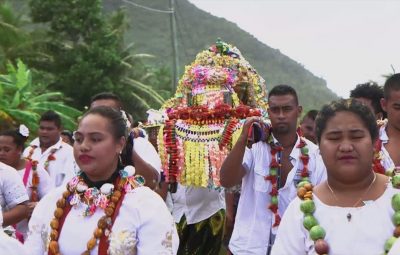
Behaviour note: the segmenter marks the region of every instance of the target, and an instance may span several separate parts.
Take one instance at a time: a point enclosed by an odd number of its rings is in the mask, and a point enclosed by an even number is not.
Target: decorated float
[[[177,183],[188,186],[205,187],[216,189],[220,188],[219,171],[221,166],[228,153],[239,137],[244,120],[252,115],[267,118],[267,95],[265,81],[245,59],[237,48],[218,39],[215,45],[197,55],[193,63],[185,68],[185,72],[179,82],[174,97],[165,102],[160,111],[150,110],[147,126],[150,141],[157,147],[161,159],[166,182],[170,183],[170,190],[174,192]]]

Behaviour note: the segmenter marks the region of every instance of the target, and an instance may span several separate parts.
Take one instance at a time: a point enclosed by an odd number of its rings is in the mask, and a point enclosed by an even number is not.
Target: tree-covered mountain
[[[295,87],[299,94],[300,100],[306,109],[318,108],[325,103],[337,98],[337,95],[327,88],[326,81],[314,75],[300,64],[286,56],[279,51],[268,46],[258,40],[253,36],[240,28],[235,24],[224,19],[216,17],[198,8],[186,0],[175,0],[175,12],[178,50],[179,56],[180,70],[182,74],[185,65],[190,64],[194,59],[196,54],[214,44],[218,37],[227,42],[236,46],[266,81],[268,91],[273,85],[282,84],[289,84]],[[140,5],[159,10],[169,10],[169,1],[163,0],[135,0],[134,5],[122,0],[105,0],[104,5],[106,10],[110,11],[119,8],[124,8],[129,20],[127,33],[125,38],[127,43],[134,43],[136,51],[152,54],[159,58],[160,63],[172,67],[173,57],[170,23],[171,14],[147,10],[136,5]]]
[[[273,85],[282,84],[289,84],[297,89],[301,104],[307,109],[318,108],[325,103],[337,98],[337,95],[327,88],[326,81],[314,75],[301,64],[293,60],[289,57],[261,42],[252,35],[225,19],[216,17],[198,8],[187,0],[175,0],[176,33],[180,74],[183,74],[184,66],[191,63],[194,59],[196,54],[212,45],[219,38],[237,47],[243,55],[256,69],[266,81],[268,91]],[[135,52],[151,54],[156,57],[156,62],[161,66],[165,66],[171,70],[173,65],[173,51],[170,21],[171,15],[168,11],[170,7],[168,0],[133,0],[103,0],[104,10],[107,13],[123,8],[126,14],[127,24],[124,42],[128,45],[133,43]],[[27,1],[18,1],[13,2],[24,5]],[[17,8],[27,10],[26,6]],[[140,7],[144,5],[147,9]],[[167,12],[155,11],[162,10]]]

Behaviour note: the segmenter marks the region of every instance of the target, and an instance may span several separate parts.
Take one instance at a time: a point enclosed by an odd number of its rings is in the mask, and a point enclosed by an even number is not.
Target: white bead
[[[135,172],[135,167],[134,167],[130,165],[126,166],[125,165],[124,171],[126,171],[128,175],[128,176],[132,176],[134,175],[136,171]]]
[[[114,189],[114,185],[110,183],[106,183],[102,185],[100,189],[101,193],[105,195],[110,195]]]
[[[81,182],[79,182],[76,187],[76,190],[80,193],[81,193],[87,190],[88,188],[88,187],[85,183]]]

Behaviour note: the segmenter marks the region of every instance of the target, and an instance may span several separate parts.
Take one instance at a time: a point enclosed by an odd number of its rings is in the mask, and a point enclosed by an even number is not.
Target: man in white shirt
[[[60,115],[51,110],[42,114],[39,123],[38,137],[34,139],[24,151],[23,156],[32,160],[38,161],[38,165],[48,171],[54,188],[65,184],[76,174],[76,165],[73,154],[73,148],[68,144],[62,141],[61,134],[62,128]]]
[[[151,189],[155,189],[160,179],[161,167],[161,160],[157,152],[152,144],[148,140],[140,136],[132,138],[133,143],[132,160],[135,166],[137,174],[142,175],[145,179],[145,185],[151,188]],[[122,110],[122,103],[117,95],[109,92],[104,92],[96,95],[92,97],[91,102],[90,109],[98,106],[107,106],[118,110]]]
[[[181,255],[202,254],[218,254],[221,247],[223,235],[223,231],[225,219],[225,198],[223,190],[217,190],[199,187],[185,186],[178,184],[176,193],[170,193],[172,202],[172,214],[176,223],[180,239],[179,249],[177,254]]]
[[[400,154],[397,152],[400,144],[400,73],[396,73],[387,79],[384,85],[384,98],[381,99],[381,105],[383,109],[387,114],[387,120],[383,121],[381,124],[379,135],[379,139],[376,145],[376,150],[380,150],[379,160],[374,162],[374,170],[379,173],[400,168]],[[379,172],[378,161],[383,168]]]
[[[326,179],[326,171],[316,145],[304,138],[299,137],[297,133],[297,121],[303,108],[299,105],[296,91],[288,85],[278,85],[271,90],[268,97],[269,103],[268,113],[271,121],[272,129],[268,142],[262,141],[254,143],[250,149],[246,147],[249,131],[253,124],[261,120],[257,117],[248,118],[245,123],[240,137],[232,150],[224,162],[221,169],[221,185],[227,188],[234,186],[242,181],[242,188],[233,232],[229,245],[230,252],[235,255],[259,255],[269,254],[280,219],[291,200],[295,198],[297,191],[296,185],[306,177],[315,185]],[[277,162],[274,171],[270,171],[273,162]],[[306,154],[309,158],[305,164],[302,158]]]

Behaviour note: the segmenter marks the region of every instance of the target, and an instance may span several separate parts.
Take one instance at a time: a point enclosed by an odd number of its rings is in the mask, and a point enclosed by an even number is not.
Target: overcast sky
[[[384,81],[383,74],[393,73],[391,66],[392,64],[396,72],[400,72],[400,0],[385,1],[361,0],[299,0],[295,1],[283,0],[276,1],[270,0],[188,0],[198,7],[216,16],[223,17],[247,31],[271,47],[278,49],[286,55],[300,63],[317,76],[324,78],[329,88],[340,96],[347,98],[351,89],[357,84],[373,80],[382,84]]]

